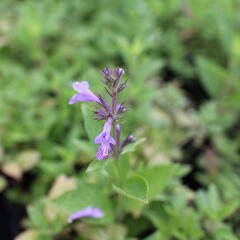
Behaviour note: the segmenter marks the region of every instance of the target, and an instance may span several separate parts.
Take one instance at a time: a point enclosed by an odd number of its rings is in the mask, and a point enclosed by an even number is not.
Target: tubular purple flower
[[[119,68],[119,66],[115,71],[116,76],[119,78],[124,74],[125,74],[125,72],[123,68]]]
[[[100,101],[96,95],[90,90],[89,89],[89,83],[85,81],[81,82],[74,82],[72,85],[73,87],[78,93],[73,96],[69,101],[68,104],[73,104],[78,101],[83,102],[96,102],[100,104]]]
[[[104,213],[98,208],[94,208],[90,206],[89,206],[85,208],[72,214],[73,215],[69,216],[68,221],[70,223],[77,219],[79,219],[85,217],[96,218],[100,218],[104,217]]]
[[[112,150],[111,144],[115,145],[116,143],[112,136],[110,135],[111,131],[111,127],[113,120],[112,118],[107,118],[109,119],[105,122],[103,130],[95,139],[95,143],[100,144],[99,149],[98,147],[98,152],[96,156],[98,160],[101,160],[108,157],[109,154]]]

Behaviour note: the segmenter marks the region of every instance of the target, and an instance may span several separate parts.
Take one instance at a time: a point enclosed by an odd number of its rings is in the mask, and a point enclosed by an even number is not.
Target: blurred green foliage
[[[10,200],[26,205],[29,214],[25,223],[26,230],[17,240],[68,239],[135,240],[139,239],[152,240],[238,240],[240,235],[239,219],[240,201],[239,123],[240,97],[240,43],[239,0],[170,0],[166,1],[154,0],[87,0],[58,1],[54,0],[1,0],[0,9],[0,163],[1,169],[0,188]],[[125,135],[131,131],[139,139],[147,139],[122,157],[122,177],[127,180],[123,189],[109,184],[105,173],[111,171],[111,162],[100,164],[95,162],[95,151],[91,139],[99,126],[88,127],[88,107],[77,104],[70,106],[66,103],[72,95],[71,82],[76,81],[89,81],[92,90],[96,92],[102,89],[100,69],[107,65],[125,67],[128,86],[124,91],[121,99],[127,99],[129,109],[123,129]],[[102,220],[84,220],[68,226],[66,216],[88,204],[99,204],[107,214]],[[7,175],[18,183],[9,189]],[[122,199],[116,200],[116,192],[123,193]],[[134,170],[134,175],[128,174]]]

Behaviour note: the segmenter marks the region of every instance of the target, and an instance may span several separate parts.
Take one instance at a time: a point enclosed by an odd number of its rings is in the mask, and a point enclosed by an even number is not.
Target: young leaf
[[[113,185],[113,187],[118,193],[130,198],[138,200],[142,202],[147,203],[148,195],[148,184],[146,180],[146,179],[141,176],[137,175],[135,175],[127,179],[127,180],[123,188],[121,188],[115,185]]]
[[[150,200],[154,198],[155,196],[161,192],[171,178],[175,173],[178,167],[177,165],[171,164],[165,164],[167,165],[162,165],[145,169],[139,172],[147,181],[149,185],[149,189],[148,200]]]
[[[226,81],[227,76],[226,75],[225,71],[218,65],[214,62],[202,57],[198,57],[197,60],[197,64],[198,72],[200,76],[200,79],[203,85],[203,86],[209,94],[211,96],[216,96],[220,94],[221,94],[224,89],[224,84]]]
[[[109,159],[99,160],[95,160],[90,163],[87,168],[86,171],[87,172],[97,171],[103,169],[108,166],[108,165],[112,163],[112,158],[107,158]]]

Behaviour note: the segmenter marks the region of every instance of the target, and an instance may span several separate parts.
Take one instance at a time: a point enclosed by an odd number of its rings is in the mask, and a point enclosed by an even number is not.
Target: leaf
[[[123,195],[129,198],[135,199],[145,203],[148,203],[147,198],[148,200],[148,184],[144,177],[138,175],[134,175],[127,179],[126,183],[125,183],[123,188],[121,188],[115,185],[113,185],[113,187],[118,193]]]
[[[49,240],[50,238],[49,236],[49,238],[45,236],[42,236],[42,235],[39,231],[33,230],[27,230],[23,232],[16,237],[15,240],[39,240],[43,238],[44,237],[44,239]]]
[[[220,219],[224,219],[232,214],[239,208],[239,204],[238,200],[231,202],[222,207],[218,214]]]
[[[22,169],[23,171],[27,171],[33,168],[39,161],[40,157],[40,153],[38,151],[29,149],[29,150],[22,151],[17,157],[17,162],[18,160],[19,165]]]
[[[134,152],[137,146],[146,140],[146,138],[142,138],[138,140],[133,143],[130,144],[125,147],[122,153],[123,154],[125,154],[129,152]]]
[[[143,176],[146,180],[148,182],[149,186],[148,200],[152,200],[155,196],[161,192],[167,184],[171,178],[176,172],[178,168],[178,165],[172,164],[165,164],[167,165],[162,165],[145,169],[139,172],[141,176]]]
[[[52,204],[62,212],[68,217],[69,216],[75,212],[83,209],[87,207],[88,206],[97,207],[101,209],[104,213],[104,217],[96,220],[97,222],[106,223],[111,222],[113,219],[111,204],[108,196],[103,193],[102,189],[98,186],[94,184],[90,184],[85,182],[81,182],[76,190],[68,192],[53,200],[52,199]]]
[[[143,239],[146,240],[161,240],[160,236],[161,236],[160,232],[156,231],[156,232],[145,238]]]
[[[127,230],[125,226],[124,225],[116,224],[109,224],[105,226],[101,226],[85,225],[80,228],[81,234],[84,240],[85,239],[97,240],[101,239],[108,240],[126,240]]]
[[[111,158],[107,158],[109,159],[101,160],[95,160],[90,163],[87,168],[86,171],[87,172],[97,171],[103,169],[109,165],[110,164],[111,164],[113,159]]]
[[[37,203],[38,204],[28,206],[27,211],[30,221],[32,226],[36,228],[44,228],[48,226],[48,220],[44,213],[44,203],[41,201]]]
[[[55,180],[51,187],[50,191],[49,189],[48,197],[49,199],[53,199],[58,197],[65,193],[66,192],[76,189],[76,182],[74,178],[65,176],[66,175],[59,175]]]
[[[211,219],[220,221],[224,219],[230,215],[237,209],[239,205],[238,201],[233,201],[226,204],[224,204],[221,200],[218,192],[216,186],[212,184],[209,188],[207,192],[202,191],[198,191],[196,200],[198,208],[206,215]]]
[[[21,168],[16,161],[11,161],[4,163],[1,168],[2,172],[8,176],[9,176],[17,180],[20,180],[22,177],[23,172]]]
[[[211,209],[213,211],[219,211],[221,208],[221,203],[219,194],[217,189],[215,185],[211,184],[208,191],[207,198],[209,209]]]
[[[199,76],[203,86],[206,90],[210,96],[216,96],[220,95],[223,91],[225,86],[224,84],[226,80],[226,74],[222,68],[214,62],[209,60],[209,59],[202,57],[198,57],[197,60],[197,67]]]

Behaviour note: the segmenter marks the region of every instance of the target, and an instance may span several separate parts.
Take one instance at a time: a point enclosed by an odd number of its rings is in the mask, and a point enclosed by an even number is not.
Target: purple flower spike
[[[78,93],[73,96],[69,101],[68,104],[73,104],[78,101],[83,102],[96,102],[100,104],[100,102],[97,96],[90,90],[89,91],[89,86],[88,82],[84,81],[82,82],[74,82],[72,86],[73,86],[74,90],[76,90]]]
[[[85,217],[96,218],[100,218],[104,217],[104,213],[98,208],[94,208],[90,206],[89,206],[85,208],[72,214],[68,219],[69,224],[70,223],[77,219],[79,219]]]
[[[96,156],[98,160],[101,160],[108,157],[110,151],[111,153],[112,149],[111,144],[115,145],[116,143],[112,136],[110,135],[112,122],[113,121],[112,118],[107,118],[109,119],[105,122],[103,130],[95,139],[95,143],[100,144],[97,155]]]

